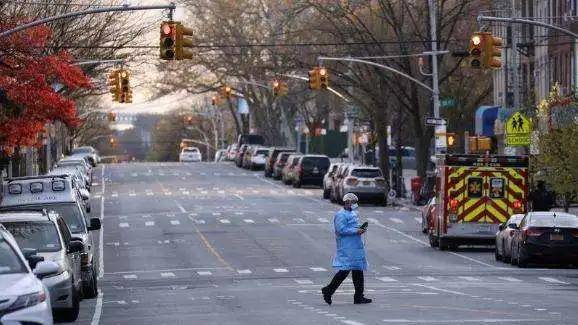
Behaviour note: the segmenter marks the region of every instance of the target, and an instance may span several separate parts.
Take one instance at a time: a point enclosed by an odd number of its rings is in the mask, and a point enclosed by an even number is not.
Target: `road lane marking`
[[[463,280],[473,282],[480,281],[480,279],[475,277],[467,276],[458,276],[458,278]]]
[[[378,280],[384,282],[397,282],[397,280],[390,277],[377,277]]]
[[[294,220],[298,223],[305,223],[305,220],[301,218],[293,218],[293,220]]]
[[[205,220],[201,219],[193,219],[196,224],[206,224]]]
[[[418,276],[417,278],[424,281],[429,282],[439,281],[435,278],[430,276]]]
[[[162,272],[161,275],[161,277],[166,278],[171,277],[175,277],[175,274],[172,272]]]
[[[516,278],[510,277],[498,277],[498,279],[499,279],[510,282],[522,282],[522,280]]]
[[[406,319],[384,319],[381,321],[385,323],[406,324],[459,324],[472,323],[476,324],[485,323],[491,324],[512,323],[542,322],[550,321],[547,319],[522,319],[512,318],[496,319],[492,318],[478,319],[465,319],[446,319],[442,320],[422,319],[417,320],[413,319],[412,320]]]
[[[386,269],[393,271],[399,270],[402,268],[395,266],[382,266]]]
[[[398,218],[391,217],[390,219],[389,217],[389,220],[395,223],[399,224],[403,224],[404,222],[404,221]]]
[[[230,224],[231,222],[227,219],[220,219],[219,222],[223,224]]]
[[[285,273],[289,272],[288,269],[284,268],[274,268],[274,270],[273,268],[274,272],[279,273]]]
[[[210,271],[197,271],[196,273],[201,276],[208,276],[212,275],[212,272]]]
[[[423,221],[422,218],[416,217],[415,216],[414,220],[419,223],[421,223]]]
[[[155,222],[153,221],[146,221],[145,224],[145,226],[149,226],[150,227],[155,225]]]
[[[120,228],[128,228],[129,226],[129,224],[125,222],[121,223],[119,225]]]
[[[91,325],[98,325],[102,314],[102,310],[103,296],[102,290],[99,290],[95,307],[94,313],[91,321]]]
[[[250,219],[244,219],[245,224],[246,223],[253,224],[255,223],[254,220]]]
[[[468,296],[472,297],[471,295],[464,293],[456,291],[439,288],[436,287],[423,284],[414,284],[414,286],[416,286],[426,288],[435,291],[443,292],[461,296]]]
[[[294,279],[295,282],[299,284],[313,284],[313,281],[305,279]]]
[[[549,277],[539,277],[539,279],[549,283],[560,284],[568,284],[570,283],[566,282],[553,278]]]
[[[322,223],[329,223],[329,220],[326,218],[318,218],[317,220]]]
[[[110,195],[113,197],[118,197],[118,193],[116,192],[114,192]]]
[[[124,277],[122,278],[127,279],[136,279],[139,277],[135,274],[126,274],[122,276]]]
[[[225,191],[224,190],[220,190],[216,193],[221,194],[225,194]]]
[[[276,218],[268,218],[267,220],[271,223],[279,223],[279,220]]]
[[[222,214],[219,212],[213,212],[212,215],[215,216],[219,216]]]
[[[129,192],[129,196],[133,197],[137,195],[136,194],[135,192]]]
[[[172,220],[170,221],[171,225],[180,225],[180,221],[178,220]]]
[[[242,212],[238,211],[238,212],[233,213],[236,215],[244,215],[244,212]]]
[[[252,272],[251,270],[247,269],[240,269],[242,270],[237,270],[237,273],[240,274],[251,274]]]
[[[171,196],[172,194],[172,192],[164,192],[164,195],[167,196]]]
[[[328,270],[322,267],[310,267],[309,269],[313,271],[314,272],[325,272]]]

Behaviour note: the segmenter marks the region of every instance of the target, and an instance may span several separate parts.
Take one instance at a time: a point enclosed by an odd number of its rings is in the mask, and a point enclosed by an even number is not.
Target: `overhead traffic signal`
[[[184,27],[180,22],[176,22],[176,60],[190,59],[193,57],[193,53],[191,49],[193,45],[193,41],[185,36],[192,36],[194,31],[190,28]]]
[[[309,84],[309,88],[312,90],[317,90],[321,88],[321,85],[319,77],[319,69],[320,68],[316,67],[314,69],[309,71],[309,78],[308,80]]]
[[[176,56],[177,27],[177,23],[170,21],[162,22],[160,29],[160,58],[164,60],[175,60]]]
[[[470,38],[469,53],[469,67],[475,69],[483,69],[483,54],[485,47],[485,32],[477,32]]]
[[[115,122],[116,120],[116,113],[114,112],[108,112],[107,114],[107,118],[109,122]]]
[[[109,74],[108,79],[108,85],[110,88],[110,92],[112,95],[113,101],[119,101],[120,99],[120,85],[119,70],[114,70]]]
[[[503,40],[498,37],[494,37],[490,32],[486,37],[485,45],[486,47],[484,53],[484,58],[483,62],[484,68],[496,69],[500,69],[502,66],[501,56],[502,52]]]
[[[232,88],[229,86],[222,86],[220,92],[222,97],[225,98],[230,98],[232,94]]]
[[[112,136],[109,140],[109,142],[112,148],[115,148],[116,146],[116,139],[113,137]]]
[[[446,137],[447,145],[448,148],[452,148],[457,147],[458,143],[458,139],[459,140],[456,134],[457,133],[446,133]]]
[[[280,92],[280,89],[281,85],[279,81],[278,80],[274,80],[272,84],[273,95],[276,96],[278,96]]]
[[[120,87],[120,97],[119,102],[122,103],[131,103],[132,101],[132,91],[130,87],[130,79],[129,81],[130,76],[128,71],[124,69],[120,69],[119,71]]]
[[[321,89],[327,89],[328,87],[328,73],[326,68],[321,68],[323,67],[319,68],[318,69],[319,81]]]

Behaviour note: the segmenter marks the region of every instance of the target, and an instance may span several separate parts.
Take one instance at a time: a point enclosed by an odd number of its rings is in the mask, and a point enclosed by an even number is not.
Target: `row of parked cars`
[[[95,298],[98,294],[98,266],[92,232],[101,228],[100,218],[90,218],[90,196],[93,169],[99,162],[98,154],[92,147],[83,147],[73,150],[71,155],[60,160],[50,172],[44,175],[10,178],[2,180],[2,200],[0,204],[0,324],[52,324],[53,320],[74,321],[78,318],[80,301],[85,298]]]
[[[234,160],[238,167],[253,169],[264,169],[264,177],[270,177],[297,188],[303,185],[314,185],[323,188],[323,198],[340,203],[343,196],[347,193],[355,193],[360,199],[381,203],[385,203],[386,183],[379,167],[366,166],[344,163],[332,163],[326,155],[305,155],[297,153],[295,149],[280,147],[266,148],[259,146],[242,145],[237,151],[235,147],[230,147],[227,156],[229,160]]]

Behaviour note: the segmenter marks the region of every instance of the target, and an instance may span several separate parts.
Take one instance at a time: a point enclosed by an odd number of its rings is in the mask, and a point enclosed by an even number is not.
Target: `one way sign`
[[[447,121],[445,119],[441,118],[430,117],[426,117],[425,122],[426,125],[433,126],[439,126],[446,125],[447,123]]]

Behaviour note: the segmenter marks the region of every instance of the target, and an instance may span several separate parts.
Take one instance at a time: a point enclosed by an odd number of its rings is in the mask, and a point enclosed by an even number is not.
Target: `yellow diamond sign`
[[[521,112],[516,112],[507,120],[506,127],[506,142],[507,146],[513,147],[518,146],[529,146],[531,142],[531,136],[532,128],[531,121],[524,116]]]

